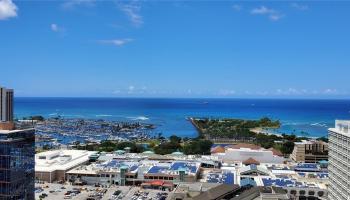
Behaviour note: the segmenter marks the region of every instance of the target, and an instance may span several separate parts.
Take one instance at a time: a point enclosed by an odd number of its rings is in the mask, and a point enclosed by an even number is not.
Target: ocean
[[[282,122],[282,127],[275,132],[278,133],[294,134],[302,136],[315,137],[327,136],[327,129],[334,126],[335,119],[350,119],[350,100],[314,100],[268,99],[198,99],[176,98],[47,98],[15,97],[15,117],[20,118],[35,115],[41,115],[45,117],[54,117],[59,115],[65,118],[103,119],[117,121],[137,121],[154,124],[158,127],[154,130],[155,134],[162,133],[163,136],[169,136],[173,134],[183,137],[196,137],[198,133],[186,118],[190,117],[229,118],[258,119],[262,117],[268,117]]]

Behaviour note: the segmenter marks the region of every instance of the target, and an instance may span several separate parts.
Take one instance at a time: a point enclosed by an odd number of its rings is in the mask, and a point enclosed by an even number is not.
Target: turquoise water
[[[279,119],[282,123],[282,127],[277,131],[280,133],[303,135],[315,137],[326,136],[328,128],[334,126],[334,119],[350,119],[350,100],[298,100],[254,99],[198,99],[144,98],[31,98],[17,97],[15,100],[15,116],[19,118],[32,115],[42,115],[46,117],[53,117],[58,115],[68,118],[83,118],[96,119],[100,118],[108,120],[123,121],[138,121],[148,123],[152,123],[157,126],[155,133],[161,132],[165,137],[174,134],[181,136],[194,137],[198,134],[189,121],[186,120],[187,117],[204,117],[223,118],[228,117],[233,118],[256,119],[267,116],[273,119]]]

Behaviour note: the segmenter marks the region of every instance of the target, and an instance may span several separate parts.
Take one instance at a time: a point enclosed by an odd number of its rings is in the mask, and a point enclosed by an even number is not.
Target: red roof
[[[273,152],[273,155],[279,156],[283,156],[282,152],[278,150],[271,147],[272,148],[267,149]]]
[[[220,146],[217,146],[213,148],[212,147],[211,153],[225,153],[225,148],[219,145]]]
[[[159,180],[156,180],[152,181],[147,183],[149,183],[153,186],[162,186],[165,182],[166,181]]]
[[[249,158],[241,163],[243,163],[243,164],[247,165],[256,164],[254,165],[259,165],[260,163],[260,162],[256,160],[251,157]]]

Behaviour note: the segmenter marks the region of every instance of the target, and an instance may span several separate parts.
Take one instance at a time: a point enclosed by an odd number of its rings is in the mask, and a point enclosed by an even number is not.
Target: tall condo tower
[[[330,182],[329,185],[328,200],[346,200],[350,199],[350,137],[350,120],[336,120],[335,124],[335,128],[329,128],[329,164],[328,166]]]
[[[12,89],[6,89],[5,87],[1,87],[0,85],[0,122],[9,121],[13,121],[13,99],[14,93]]]

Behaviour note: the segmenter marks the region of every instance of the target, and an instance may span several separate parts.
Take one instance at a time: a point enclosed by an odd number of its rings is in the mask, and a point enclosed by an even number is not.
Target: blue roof
[[[328,173],[317,173],[317,177],[322,179],[327,178],[328,178],[329,174],[328,176]]]
[[[222,174],[216,173],[210,173],[208,174],[208,178],[207,182],[210,183],[219,183],[230,184],[234,184],[234,174],[230,172],[227,172]]]
[[[161,173],[162,170],[165,170],[169,168],[167,167],[161,166],[163,167],[159,166],[153,166],[149,169],[148,173]]]
[[[264,178],[262,179],[264,186],[273,186],[288,187],[288,186],[293,187],[299,185],[301,185],[301,183],[298,183],[290,179],[274,179],[268,178]]]
[[[134,164],[132,165],[131,165],[126,162],[118,160],[112,160],[107,163],[103,164],[101,164],[102,167],[111,168],[118,168],[125,167],[129,168],[130,171],[134,171],[138,169],[138,166]]]
[[[298,164],[296,168],[295,167],[295,171],[303,171],[308,172],[319,171],[317,164],[309,163],[305,163],[301,164]]]
[[[129,170],[132,171],[134,171],[139,168],[138,167],[137,165],[132,165],[134,166],[131,166]]]
[[[178,171],[176,170],[180,170],[178,169],[182,168],[186,169],[192,173],[196,173],[197,169],[196,165],[195,164],[195,163],[179,162],[175,162],[171,165],[170,170]]]

